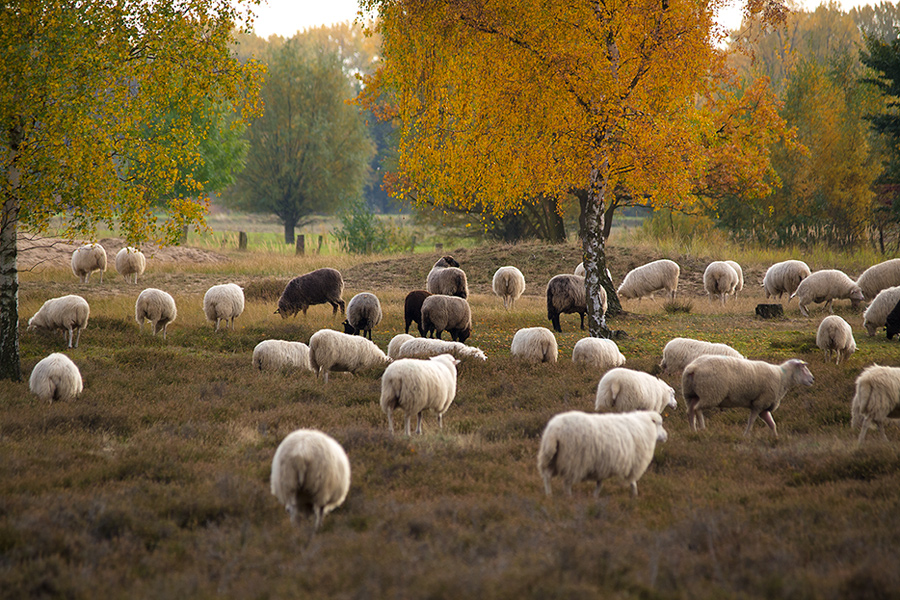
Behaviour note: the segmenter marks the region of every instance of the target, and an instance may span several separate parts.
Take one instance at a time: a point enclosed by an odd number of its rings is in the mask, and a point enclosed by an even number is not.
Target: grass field
[[[65,351],[78,364],[86,385],[81,399],[48,405],[37,401],[24,383],[0,382],[0,597],[11,598],[599,598],[888,598],[898,596],[900,452],[894,427],[886,444],[873,434],[861,449],[849,424],[854,381],[865,365],[900,365],[898,345],[863,333],[861,313],[836,300],[836,311],[853,325],[859,349],[846,365],[826,364],[814,341],[822,306],[805,319],[790,302],[784,320],[761,321],[752,312],[764,299],[758,282],[777,252],[692,253],[638,244],[608,248],[613,279],[651,258],[672,258],[683,268],[679,296],[692,304],[690,313],[666,313],[661,300],[624,303],[627,312],[610,323],[628,336],[618,342],[630,368],[656,373],[664,344],[674,336],[728,343],[750,358],[779,362],[796,356],[810,362],[814,386],[790,391],[775,414],[779,439],[760,423],[744,438],[746,409],[707,413],[707,431],[689,432],[677,376],[664,377],[678,391],[679,408],[664,415],[669,441],[660,445],[634,499],[621,481],[608,481],[597,500],[586,482],[568,499],[556,480],[553,497],[545,497],[535,463],[540,436],[549,417],[564,410],[592,410],[599,373],[586,371],[570,362],[572,346],[582,336],[576,315],[564,315],[558,365],[525,365],[509,357],[509,343],[519,327],[548,326],[543,289],[551,275],[571,271],[582,258],[574,245],[521,244],[449,249],[468,273],[475,330],[468,343],[486,351],[487,363],[460,365],[457,396],[439,432],[434,416],[427,417],[423,437],[390,436],[379,404],[379,374],[355,377],[336,373],[327,386],[308,373],[260,374],[250,364],[252,349],[265,338],[306,341],[320,327],[340,328],[328,305],[312,307],[306,317],[280,320],[272,297],[290,278],[321,266],[335,266],[345,275],[345,301],[361,290],[376,292],[386,313],[373,338],[382,349],[403,327],[402,302],[407,291],[420,288],[437,254],[359,257],[316,255],[306,257],[227,251],[231,263],[151,266],[135,287],[113,274],[83,286],[65,269],[23,274],[20,293],[21,345],[25,375],[46,354],[64,350],[61,336],[24,331],[27,320],[47,298],[77,292],[91,303],[91,320],[78,349]],[[319,428],[339,440],[350,457],[353,479],[347,500],[313,537],[310,522],[295,528],[268,489],[272,456],[281,439],[300,426]],[[211,284],[237,281],[248,289],[247,307],[233,331],[214,333],[201,310],[203,293]],[[165,341],[139,332],[133,317],[134,299],[145,286],[172,292],[180,311]],[[702,270],[710,259],[736,258],[745,267],[745,290],[724,308],[701,295]],[[489,289],[492,272],[503,264],[516,264],[526,276],[526,294],[509,313]],[[809,263],[812,268],[842,268],[855,278],[870,257],[817,253]]]

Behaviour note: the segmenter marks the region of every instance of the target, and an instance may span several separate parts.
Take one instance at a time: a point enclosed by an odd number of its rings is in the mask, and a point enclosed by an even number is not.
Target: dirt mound
[[[45,266],[66,268],[70,266],[72,253],[82,243],[56,238],[35,236],[24,234],[18,238],[18,263],[20,269],[28,269],[38,265]],[[229,262],[230,258],[218,253],[191,247],[160,247],[150,244],[145,244],[139,249],[150,259],[161,262],[200,263],[218,263]],[[126,245],[126,241],[119,238],[105,238],[98,241],[106,250],[110,269],[114,267],[115,254]]]

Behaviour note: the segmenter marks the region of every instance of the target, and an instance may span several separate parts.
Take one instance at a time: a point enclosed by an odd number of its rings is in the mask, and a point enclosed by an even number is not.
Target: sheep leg
[[[705,429],[705,419],[702,410],[698,410],[696,411],[698,418],[699,416],[700,429]]]
[[[559,315],[554,315],[551,319],[552,325],[555,331],[560,332],[562,331],[561,328],[559,317]]]
[[[776,438],[778,437],[776,425],[772,416],[771,412],[767,410],[762,412],[760,416],[766,424],[773,432]]]
[[[394,434],[394,430],[392,414],[393,409],[390,407],[388,407],[387,412],[387,414],[389,429],[390,434],[393,435]]]
[[[412,415],[407,413],[405,423],[405,432],[407,437],[411,437],[411,421]]]
[[[888,440],[883,422],[878,424],[878,430],[880,431],[882,438],[883,441],[887,442]]]
[[[442,413],[438,413],[439,430],[440,428],[442,431]]]
[[[833,305],[833,299],[829,299],[826,303],[825,308],[829,309],[830,314],[834,314],[833,308],[832,303]]]
[[[593,496],[595,499],[599,498],[601,490],[602,485],[602,481],[600,480],[599,479],[596,483],[595,490],[594,488]]]
[[[760,414],[761,411],[751,409],[750,417],[749,418],[747,427],[744,433],[745,436],[749,435],[749,434],[756,419]]]
[[[322,520],[323,512],[323,508],[319,506],[313,507],[313,512],[315,519],[314,527],[314,531],[318,531],[320,527]]]
[[[77,334],[76,334],[74,347],[77,348],[80,340],[80,334],[82,330],[82,328],[78,328],[77,330]],[[70,335],[71,337],[71,332]]]
[[[552,495],[551,479],[551,475],[548,473],[544,473],[542,474],[544,485],[545,493],[548,497]]]
[[[638,494],[636,481],[631,481],[630,484],[632,495],[635,498]]]
[[[585,313],[579,313],[581,318],[581,320],[580,329],[583,330],[585,329],[584,322]]]
[[[417,422],[416,431],[417,435],[422,435],[422,427],[423,419],[422,412],[417,413]]]
[[[162,330],[164,339],[165,341],[167,338],[167,325],[168,324],[164,325]]]
[[[860,434],[858,438],[858,445],[861,445],[864,441],[869,427],[870,421],[869,417],[865,416],[863,419],[860,429],[861,429]]]
[[[73,346],[73,331],[72,327],[68,327],[68,348],[72,348]]]
[[[142,318],[139,323],[139,331],[142,335],[144,320],[143,318]]]
[[[103,282],[103,277],[104,273],[101,269],[100,274],[100,284],[104,283]]]
[[[801,303],[799,304],[799,308],[802,315],[808,317],[809,315],[808,311],[805,305]]]

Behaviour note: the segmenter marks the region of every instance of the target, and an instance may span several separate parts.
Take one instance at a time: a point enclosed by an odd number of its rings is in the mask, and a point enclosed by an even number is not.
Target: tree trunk
[[[614,212],[619,205],[617,198],[613,198],[609,203],[604,214],[603,227],[603,238],[608,241],[610,236]]]
[[[555,243],[562,243],[566,241],[565,223],[562,216],[559,211],[559,202],[557,198],[547,198],[543,205],[546,216],[548,235],[548,241]]]
[[[5,195],[0,223],[0,380],[21,381],[20,356],[19,352],[17,242],[18,200],[13,190]]]
[[[289,245],[295,245],[295,230],[294,221],[286,220],[283,221],[284,227],[284,235],[285,243]]]
[[[582,241],[584,265],[586,273],[585,280],[588,323],[589,334],[593,337],[610,337],[611,331],[607,325],[600,298],[600,286],[607,290],[608,306],[616,305],[620,307],[617,297],[607,276],[607,267],[605,253],[605,239],[603,235],[603,221],[605,197],[608,190],[608,181],[607,176],[608,160],[604,159],[601,164],[594,166],[590,173],[589,187],[579,198],[582,209],[582,216],[580,220],[583,225]]]
[[[589,190],[575,189],[570,192],[578,198],[580,205],[579,223],[580,227],[579,237],[582,241],[584,263],[587,275],[588,261],[586,246],[587,241],[595,236],[594,232],[604,230],[603,223],[603,216],[604,212],[602,205],[593,212],[589,207]],[[608,269],[605,254],[605,247],[606,237],[601,234],[599,241],[602,257],[602,267],[599,273],[600,283],[607,292],[607,306],[606,317],[614,317],[624,313],[615,287],[607,273]],[[600,199],[601,203],[605,200],[605,193]],[[586,292],[588,288],[588,282],[586,276]],[[593,219],[594,225],[588,226]]]

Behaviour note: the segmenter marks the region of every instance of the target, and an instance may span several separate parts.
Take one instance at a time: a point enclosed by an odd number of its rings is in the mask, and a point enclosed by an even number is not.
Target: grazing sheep
[[[467,280],[465,272],[459,268],[459,263],[450,256],[444,256],[436,262],[427,277],[426,284],[426,290],[432,294],[455,296],[465,299],[468,297],[468,291]]]
[[[605,373],[598,384],[595,400],[595,410],[606,408],[612,409],[617,412],[628,412],[636,410],[651,410],[661,414],[666,408],[676,409],[677,405],[674,389],[662,380],[650,374],[624,368],[613,368]]]
[[[882,290],[891,287],[900,286],[900,258],[894,258],[869,267],[859,276],[856,282],[867,299],[875,298]]]
[[[811,386],[814,379],[805,362],[798,359],[791,359],[779,365],[726,356],[707,355],[699,357],[690,363],[685,369],[682,376],[682,392],[688,411],[688,420],[692,430],[706,428],[702,409],[713,408],[750,408],[750,416],[745,434],[749,434],[757,416],[761,417],[777,438],[777,429],[771,413],[777,409],[781,400],[789,389],[798,385]]]
[[[433,294],[423,301],[421,312],[423,334],[427,338],[430,334],[440,340],[443,330],[448,331],[454,341],[464,342],[470,337],[472,324],[471,319],[471,310],[468,303],[465,299],[447,295]]]
[[[430,409],[437,413],[439,426],[442,430],[442,416],[449,408],[456,394],[458,360],[448,354],[442,354],[425,360],[415,359],[399,359],[388,366],[382,377],[380,404],[383,411],[387,414],[389,429],[392,435],[394,430],[392,414],[394,409],[403,408],[406,417],[405,430],[407,436],[411,436],[411,419],[414,414],[417,418],[416,434],[422,435],[423,411]]]
[[[539,363],[547,362],[556,364],[558,356],[558,348],[556,339],[552,331],[543,327],[520,328],[514,335],[510,349],[510,355],[530,362]]]
[[[586,277],[586,270],[583,262],[580,262],[574,271],[574,275],[582,277]]]
[[[50,404],[53,400],[64,401],[74,400],[83,390],[83,382],[79,371],[75,363],[64,354],[60,353],[53,353],[38,362],[32,371],[29,381],[29,389],[41,400],[45,400]]]
[[[676,295],[680,272],[680,268],[673,260],[661,259],[633,269],[626,275],[617,291],[618,295],[622,298],[629,299],[637,298],[638,300],[647,295],[652,299],[655,291],[665,290],[673,301]]]
[[[400,357],[400,351],[403,344],[407,341],[415,339],[414,336],[407,334],[398,334],[391,339],[388,345],[387,354],[393,361]]]
[[[298,429],[287,436],[279,445],[273,458],[271,474],[271,492],[285,508],[293,524],[298,524],[299,517],[313,515],[315,519],[314,530],[318,530],[325,516],[343,503],[349,490],[351,478],[349,458],[341,445],[329,435],[315,429]]]
[[[704,273],[703,278],[704,289],[709,296],[710,302],[715,298],[719,298],[724,307],[727,295],[735,292],[738,282],[737,272],[730,265],[723,261],[713,261],[707,267]]]
[[[115,267],[117,272],[125,278],[126,282],[130,282],[130,276],[134,274],[133,283],[136,284],[138,276],[144,274],[146,263],[145,255],[138,249],[131,247],[124,247],[117,252],[115,259]]]
[[[302,311],[305,317],[309,306],[327,303],[333,307],[333,316],[339,307],[343,315],[345,311],[345,304],[342,298],[344,284],[340,272],[331,268],[320,268],[304,275],[293,278],[286,286],[278,302],[278,307],[276,311],[283,318],[291,317]]]
[[[558,414],[551,418],[543,432],[538,455],[538,469],[544,483],[545,492],[549,497],[552,493],[551,478],[555,475],[561,476],[566,494],[572,496],[572,486],[582,481],[596,481],[594,496],[598,498],[603,480],[613,476],[621,477],[629,484],[633,496],[637,496],[637,482],[646,470],[652,460],[657,442],[664,442],[667,438],[660,414],[652,411],[641,411],[626,413],[593,414],[577,411],[571,411]]]
[[[879,327],[886,326],[888,317],[891,312],[900,300],[900,286],[885,288],[879,292],[869,304],[863,314],[863,325],[867,332],[868,336],[874,336]]]
[[[766,298],[773,297],[780,299],[783,294],[787,294],[789,302],[792,295],[803,280],[811,274],[810,268],[805,262],[798,260],[788,260],[771,265],[764,276],[763,285]]]
[[[694,339],[678,337],[669,341],[664,348],[660,368],[666,373],[672,373],[682,370],[691,362],[699,356],[710,355],[732,356],[738,358],[744,358],[744,356],[726,344],[708,342]]]
[[[309,341],[309,356],[310,368],[318,376],[323,373],[325,383],[328,383],[330,371],[344,371],[356,374],[363,371],[387,365],[392,360],[371,341],[365,338],[347,334],[328,329],[322,329],[313,334]]]
[[[73,348],[73,333],[75,331],[74,347],[77,348],[80,340],[80,334],[87,326],[90,313],[89,305],[85,299],[76,295],[68,295],[47,300],[33,317],[29,319],[27,328],[28,332],[35,329],[60,330],[68,331],[68,347]]]
[[[581,318],[580,328],[584,331],[584,318],[587,311],[585,281],[583,277],[566,274],[559,274],[549,280],[546,290],[548,318],[551,322],[555,331],[562,332],[559,317],[562,314],[578,313]],[[607,297],[605,289],[601,287],[600,292],[602,314],[605,314],[607,307]]]
[[[832,303],[834,299],[850,299],[852,308],[857,308],[860,301],[865,299],[860,287],[848,276],[839,270],[829,269],[817,271],[802,280],[790,298],[798,297],[800,312],[805,316],[809,316],[807,306],[811,303],[817,303],[826,302],[825,307],[833,314]]]
[[[167,325],[175,320],[177,313],[176,305],[172,296],[166,292],[155,288],[147,288],[140,293],[135,304],[135,320],[139,323],[141,333],[145,319],[151,322],[154,337],[161,329],[165,340],[167,335]]]
[[[100,282],[102,285],[103,279],[103,274],[107,268],[107,255],[105,249],[98,243],[86,244],[76,249],[73,253],[71,261],[71,267],[74,274],[79,278],[81,283],[87,283],[93,271],[100,271]]]
[[[312,372],[309,359],[309,347],[301,342],[270,339],[261,342],[255,346],[252,356],[252,365],[261,371],[268,370],[279,370],[285,367],[296,368]]]
[[[738,292],[742,291],[744,285],[744,281],[743,272],[740,264],[734,261],[730,260],[726,260],[725,263],[732,267],[735,271],[738,277],[738,282],[736,287],[732,293],[736,296]]]
[[[408,293],[405,299],[404,304],[405,333],[409,334],[409,329],[412,322],[416,323],[420,333],[424,337],[425,333],[422,327],[421,309],[425,299],[431,295],[428,291],[422,290],[415,290]]]
[[[241,315],[244,309],[244,293],[241,287],[233,283],[210,286],[204,297],[203,307],[207,320],[215,323],[215,331],[219,330],[220,321],[224,321],[227,328],[230,321],[230,328],[234,331],[234,319]]]
[[[862,444],[869,429],[875,427],[880,431],[883,439],[888,440],[883,426],[887,420],[900,418],[900,368],[872,365],[864,370],[856,380],[856,391],[851,404],[851,427],[861,429],[857,443]]]
[[[377,297],[373,294],[367,292],[363,292],[355,295],[347,305],[346,310],[347,319],[343,323],[346,333],[353,335],[361,335],[371,340],[371,335],[372,328],[380,323],[383,315],[380,303]]]
[[[572,358],[573,363],[582,364],[593,369],[603,371],[623,365],[626,361],[615,342],[609,339],[588,337],[580,340],[573,347]]]
[[[502,300],[505,308],[509,310],[517,299],[524,293],[525,287],[525,281],[524,276],[520,270],[513,266],[504,266],[497,269],[492,280],[492,289],[495,295],[499,296]]]
[[[900,300],[898,302],[888,315],[885,322],[886,336],[888,340],[892,340],[894,336],[900,333]]]
[[[816,345],[825,352],[826,359],[830,360],[833,351],[837,365],[846,360],[856,351],[856,345],[850,325],[842,317],[831,315],[824,318],[817,329]]]
[[[460,360],[471,359],[478,359],[486,362],[486,355],[481,349],[458,342],[426,338],[414,338],[407,340],[399,348],[397,358],[428,358],[442,354],[449,354]]]

